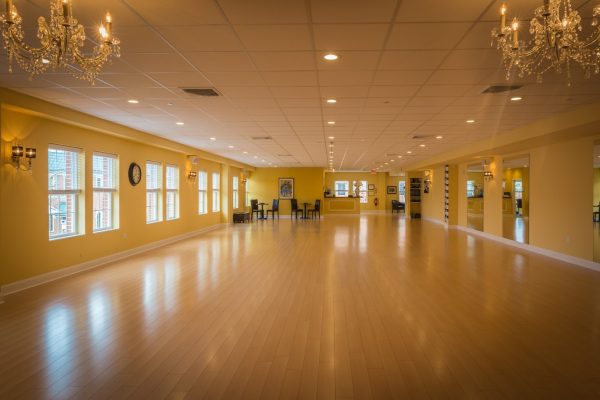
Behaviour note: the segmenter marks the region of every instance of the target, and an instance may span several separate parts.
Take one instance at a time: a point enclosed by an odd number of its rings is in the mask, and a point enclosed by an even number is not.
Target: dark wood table
[[[257,204],[261,207],[260,212],[260,217],[256,218],[259,219],[267,219],[264,212],[264,206],[268,204],[269,203],[266,203],[262,202]]]
[[[313,203],[308,202],[304,202],[303,205],[303,217],[302,215],[301,219],[308,219],[307,212],[307,207]]]

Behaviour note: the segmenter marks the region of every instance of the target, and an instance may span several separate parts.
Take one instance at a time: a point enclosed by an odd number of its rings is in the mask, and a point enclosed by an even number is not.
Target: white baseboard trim
[[[444,226],[446,228],[448,228],[448,224],[446,222],[436,219],[428,217],[422,217],[421,219],[425,221],[431,222],[437,224]]]
[[[462,226],[452,225],[449,228],[458,230],[488,239],[526,251],[542,255],[562,261],[571,264],[589,269],[600,272],[600,263],[595,262],[577,257],[535,246],[529,244],[525,244],[484,232],[478,231],[474,229]]]
[[[44,284],[107,264],[116,261],[142,253],[199,235],[205,233],[222,228],[231,224],[222,223],[190,232],[160,240],[127,250],[74,265],[11,283],[4,285],[0,287],[0,303],[4,302],[3,297],[15,293],[37,286]]]

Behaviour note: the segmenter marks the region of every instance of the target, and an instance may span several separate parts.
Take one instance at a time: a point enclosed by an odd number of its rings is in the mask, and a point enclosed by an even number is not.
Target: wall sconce
[[[487,171],[484,171],[483,175],[485,180],[489,180],[493,179],[493,173],[491,171],[485,170]]]
[[[188,180],[192,181],[196,181],[195,180],[197,176],[197,172],[195,171],[189,171],[187,176]]]
[[[36,148],[29,148],[24,149],[22,145],[13,145],[11,153],[11,159],[17,169],[21,169],[21,160],[24,156],[28,159],[28,163],[27,170],[32,171],[32,160],[36,158],[37,153]]]
[[[241,178],[240,180],[243,186],[244,185],[245,185],[247,181],[247,178],[245,174],[243,173],[241,174]]]

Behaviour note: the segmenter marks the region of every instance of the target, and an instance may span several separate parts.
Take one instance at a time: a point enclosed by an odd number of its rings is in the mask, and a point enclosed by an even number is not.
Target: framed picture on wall
[[[373,191],[375,190],[375,185],[373,184],[368,184],[368,190]]]
[[[278,191],[279,199],[290,199],[294,198],[294,178],[279,178],[278,185]]]
[[[387,186],[387,194],[397,194],[397,187],[395,186]]]

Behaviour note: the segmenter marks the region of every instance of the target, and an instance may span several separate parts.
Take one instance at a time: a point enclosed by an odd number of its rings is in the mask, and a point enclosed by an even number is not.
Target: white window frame
[[[200,170],[198,173],[198,212],[200,215],[204,215],[208,213],[208,198],[207,194],[208,188],[208,172]]]
[[[150,224],[155,223],[162,222],[163,218],[162,207],[162,163],[158,162],[151,161],[147,161],[146,164],[146,224]],[[156,197],[156,219],[149,219],[148,214],[148,209],[149,207],[148,196],[150,193]],[[156,167],[158,176],[157,181],[158,187],[150,187],[151,181],[148,177],[149,172],[151,166]]]
[[[111,208],[108,210],[111,216],[111,223],[110,227],[104,228],[96,228],[96,219],[99,212],[101,216],[105,210],[98,209],[97,210],[92,200],[92,207],[94,220],[92,226],[92,233],[99,233],[119,229],[119,223],[118,185],[119,167],[118,156],[114,154],[103,153],[99,152],[94,152],[92,156],[92,177],[94,177],[94,170],[93,165],[95,157],[100,157],[110,159],[112,163],[112,187],[101,187],[96,179],[92,179],[93,194],[100,193],[110,193]]]
[[[212,191],[212,212],[220,212],[221,208],[220,203],[220,172],[213,172],[212,175],[211,185]]]
[[[239,177],[237,176],[233,176],[232,179],[232,208],[234,209],[238,209],[239,207]]]
[[[79,236],[85,234],[85,207],[84,184],[84,153],[82,149],[50,144],[48,148],[48,164],[50,161],[50,152],[55,151],[61,151],[74,153],[76,161],[72,171],[75,178],[76,184],[70,189],[52,189],[51,186],[55,181],[55,176],[52,180],[48,169],[48,230],[49,240],[56,240]],[[74,231],[62,234],[58,234],[52,235],[51,233],[54,229],[55,223],[53,219],[54,215],[58,215],[60,220],[60,212],[57,214],[53,214],[50,209],[51,199],[54,196],[74,196],[73,207],[73,217]]]
[[[172,164],[167,164],[165,177],[166,177],[165,183],[166,191],[166,205],[167,221],[171,221],[179,219],[179,166]],[[168,176],[172,173],[173,175],[173,180],[171,183]],[[173,201],[173,205],[171,206],[171,201]]]
[[[350,181],[346,180],[338,180],[334,181],[334,191],[335,197],[348,197],[350,188]],[[338,190],[337,187],[338,183],[346,184],[345,185],[346,189],[344,190]]]

